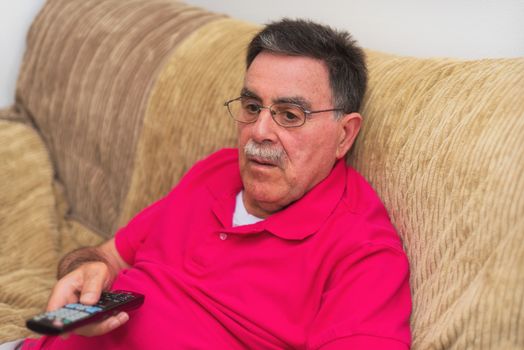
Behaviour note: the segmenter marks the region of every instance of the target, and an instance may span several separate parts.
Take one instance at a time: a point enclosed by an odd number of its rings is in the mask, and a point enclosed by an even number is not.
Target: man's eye
[[[259,110],[259,106],[256,104],[249,104],[245,107],[248,112],[253,113],[257,113]]]
[[[291,112],[288,111],[283,114],[283,115],[286,121],[291,122],[298,121],[296,120],[300,118],[295,114]]]

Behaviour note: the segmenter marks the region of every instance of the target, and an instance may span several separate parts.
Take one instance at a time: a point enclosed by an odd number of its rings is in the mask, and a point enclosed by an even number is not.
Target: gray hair
[[[253,38],[249,45],[246,59],[248,68],[259,53],[265,51],[293,56],[304,56],[322,60],[327,66],[329,73],[330,87],[332,92],[334,108],[342,108],[344,113],[359,112],[367,85],[367,71],[364,52],[348,32],[335,30],[328,26],[305,20],[298,20],[284,19],[277,22],[270,23]]]

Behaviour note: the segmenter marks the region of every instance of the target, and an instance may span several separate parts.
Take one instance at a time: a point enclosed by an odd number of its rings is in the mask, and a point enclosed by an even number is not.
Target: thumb
[[[109,272],[107,267],[104,263],[100,263],[92,263],[86,266],[84,273],[83,284],[82,289],[80,295],[80,301],[82,304],[91,305],[95,304],[100,298],[102,291],[106,286],[108,280]]]

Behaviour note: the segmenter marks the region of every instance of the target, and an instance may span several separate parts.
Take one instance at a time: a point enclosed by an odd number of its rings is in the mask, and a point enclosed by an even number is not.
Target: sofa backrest
[[[448,59],[417,59],[367,51],[371,82],[362,113],[364,117],[363,131],[348,159],[372,184],[383,200],[403,240],[410,260],[414,312],[412,317],[414,349],[524,348],[522,321],[524,314],[524,246],[521,241],[524,230],[524,150],[520,143],[524,133],[524,59],[464,61]],[[192,163],[220,147],[235,145],[235,129],[221,104],[238,94],[242,82],[245,44],[259,27],[168,0],[98,1],[49,0],[31,28],[17,91],[17,108],[34,123],[48,146],[59,181],[64,185],[72,216],[108,237],[142,208],[167,193]]]
[[[467,61],[444,59],[420,59],[369,53],[370,87],[363,112],[365,122],[350,161],[372,184],[384,202],[396,227],[403,239],[411,266],[411,283],[414,306],[412,318],[415,349],[516,349],[524,347],[524,325],[520,320],[524,315],[524,179],[524,149],[522,145],[524,134],[524,59],[506,59]]]
[[[33,23],[27,38],[27,48],[17,87],[18,108],[30,119],[41,134],[50,151],[58,179],[64,185],[72,216],[106,237],[115,231],[133,172],[133,164],[150,96],[160,69],[179,44],[197,28],[222,16],[174,1],[158,0],[139,1],[103,0],[83,1],[49,0]]]

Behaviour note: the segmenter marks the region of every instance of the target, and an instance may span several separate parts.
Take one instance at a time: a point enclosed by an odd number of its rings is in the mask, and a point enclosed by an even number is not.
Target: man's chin
[[[266,217],[284,208],[288,203],[286,203],[285,196],[278,190],[278,186],[274,185],[272,186],[265,182],[261,184],[256,182],[246,182],[244,189],[244,201],[247,209],[251,208],[250,214],[261,217]],[[265,214],[263,216],[259,215],[261,211]]]

